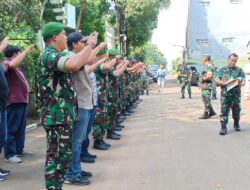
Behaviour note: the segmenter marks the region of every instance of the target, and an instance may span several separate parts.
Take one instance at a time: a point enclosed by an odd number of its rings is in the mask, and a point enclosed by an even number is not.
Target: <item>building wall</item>
[[[250,27],[249,23],[250,13],[249,9],[250,7],[250,0],[189,0],[189,16],[187,32],[187,46],[190,59],[199,59],[204,54],[210,54],[213,59],[225,59],[230,52],[235,52],[241,55],[246,54],[247,48],[246,46],[250,39]]]

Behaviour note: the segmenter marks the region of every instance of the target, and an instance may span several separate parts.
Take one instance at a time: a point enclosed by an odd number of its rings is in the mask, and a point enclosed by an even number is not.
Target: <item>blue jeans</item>
[[[0,110],[0,154],[7,140],[7,112],[6,110],[2,110],[1,112]]]
[[[88,156],[89,152],[88,154],[88,148],[90,143],[89,136],[90,133],[93,125],[94,118],[96,114],[96,107],[94,107],[90,112],[90,117],[88,125],[86,137],[82,144],[81,155],[81,157]]]
[[[73,127],[72,146],[72,160],[71,162],[67,173],[66,176],[69,179],[74,179],[81,175],[81,165],[80,158],[82,142],[84,141],[86,137],[88,124],[89,122],[90,114],[91,110],[79,108],[78,111],[78,115],[74,123]]]
[[[23,151],[25,143],[25,139],[26,119],[26,112],[27,104],[25,103],[14,103],[16,104],[12,104],[7,107],[7,132],[8,130],[7,136],[7,140],[5,146],[5,158],[7,159],[16,155],[17,154],[21,154]]]

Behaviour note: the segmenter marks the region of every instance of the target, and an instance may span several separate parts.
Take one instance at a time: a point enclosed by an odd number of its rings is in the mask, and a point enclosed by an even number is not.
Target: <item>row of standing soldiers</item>
[[[148,83],[147,71],[144,69],[140,72],[132,73],[126,70],[122,75],[118,77],[113,74],[114,69],[106,71],[100,67],[95,70],[97,82],[98,94],[99,92],[98,101],[98,107],[97,109],[93,127],[94,148],[99,149],[105,150],[109,148],[109,145],[103,140],[107,131],[107,138],[114,139],[118,139],[121,137],[113,131],[119,130],[119,127],[124,127],[119,124],[124,120],[126,116],[130,115],[133,111],[133,110],[139,102],[139,96],[147,89]]]

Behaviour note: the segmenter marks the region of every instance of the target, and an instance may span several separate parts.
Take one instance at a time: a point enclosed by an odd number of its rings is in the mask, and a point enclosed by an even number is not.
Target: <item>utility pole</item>
[[[80,28],[81,22],[81,21],[83,14],[86,2],[86,0],[82,0],[81,8],[80,9],[79,16],[77,21],[76,32],[78,32]]]
[[[125,57],[127,54],[127,42],[126,29],[125,12],[124,14],[125,7],[124,5],[118,4],[116,2],[116,8],[118,16],[119,32],[119,37],[120,51],[123,57]]]

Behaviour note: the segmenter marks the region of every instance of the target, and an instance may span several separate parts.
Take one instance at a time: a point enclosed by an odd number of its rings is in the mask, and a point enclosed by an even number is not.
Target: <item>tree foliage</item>
[[[110,10],[110,6],[111,6],[110,2],[107,0],[86,0],[86,2],[83,14],[81,21],[81,25],[80,28],[82,32],[84,35],[88,35],[93,32],[95,31],[99,32],[99,41],[104,41],[105,31],[105,21],[109,19],[112,13]],[[76,6],[76,17],[78,18],[82,1],[78,0],[70,0],[70,3]]]
[[[41,27],[40,12],[42,4],[41,4],[40,0],[31,0],[33,1],[27,0],[0,0],[0,39],[1,39],[6,35],[10,33],[26,33],[28,37],[29,36],[34,36],[35,34],[40,28]]]
[[[155,44],[149,43],[147,43],[141,47],[137,47],[132,53],[132,57],[145,63],[149,65],[152,64],[157,64],[157,65],[161,64],[165,65],[167,64],[167,60]]]
[[[121,8],[125,10],[125,14],[127,30],[128,41],[131,46],[135,47],[143,45],[145,43],[151,38],[153,30],[157,27],[158,17],[160,10],[169,6],[170,2],[170,0],[152,0],[148,1],[142,0],[115,0],[116,5]]]

